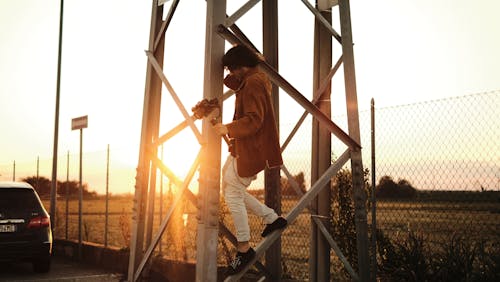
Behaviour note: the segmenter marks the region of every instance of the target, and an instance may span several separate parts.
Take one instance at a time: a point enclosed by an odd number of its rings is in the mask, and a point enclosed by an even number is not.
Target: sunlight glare
[[[188,130],[184,130],[169,140],[159,147],[158,154],[163,163],[174,173],[176,177],[183,181],[186,177],[194,162],[199,152],[201,147],[198,143],[193,133]],[[196,176],[194,176],[189,186],[197,185]]]

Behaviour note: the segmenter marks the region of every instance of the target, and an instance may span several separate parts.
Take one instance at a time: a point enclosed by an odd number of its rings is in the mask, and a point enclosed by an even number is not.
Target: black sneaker
[[[270,224],[266,224],[266,226],[261,235],[263,237],[265,237],[271,233],[276,230],[281,229],[287,226],[287,221],[286,219],[282,217],[278,217],[275,221]]]
[[[239,273],[242,270],[250,263],[255,256],[255,252],[251,247],[247,252],[243,253],[239,252],[237,252],[236,256],[234,259],[227,268],[226,273],[229,276]]]

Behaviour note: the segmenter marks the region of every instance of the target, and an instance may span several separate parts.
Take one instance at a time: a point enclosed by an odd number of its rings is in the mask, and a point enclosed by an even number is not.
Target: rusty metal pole
[[[155,104],[155,95],[160,95],[161,91],[161,80],[155,72],[151,64],[149,62],[147,68],[142,121],[139,157],[137,171],[134,199],[133,215],[132,219],[133,223],[130,246],[130,251],[128,271],[128,281],[132,281],[136,270],[143,256],[145,226],[146,216],[146,208],[148,192],[148,183],[151,161],[148,155],[148,148],[152,145],[154,133],[153,124],[159,124],[151,121],[159,119],[159,111],[154,111]],[[162,57],[158,61],[163,61],[163,47],[155,49],[155,39],[162,22],[163,6],[158,6],[157,0],[152,0],[152,6],[151,25],[149,41],[149,50],[157,56],[160,52]]]
[[[356,85],[354,57],[352,35],[350,8],[349,0],[339,0],[340,23],[342,38],[342,44],[344,71],[344,80],[345,86],[349,136],[361,145],[358,107]],[[361,149],[353,149],[351,152],[351,163],[354,205],[355,205],[355,218],[358,259],[359,275],[361,281],[369,281],[370,277],[370,272],[368,234],[366,209],[367,197],[364,187],[364,178]]]
[[[198,214],[198,233],[196,245],[197,249],[196,281],[203,282],[217,282],[217,256],[219,213],[221,152],[221,139],[213,129],[210,121],[204,120],[202,126],[203,149],[199,175]],[[207,0],[206,23],[205,61],[203,98],[209,99],[220,98],[223,93],[223,69],[221,61],[224,53],[225,41],[217,32],[217,27],[221,24],[223,24],[226,17],[226,0]]]
[[[264,0],[262,4],[263,34],[263,54],[268,64],[278,71],[278,0]],[[265,204],[276,211],[276,213],[281,214],[281,205],[280,168],[274,168],[272,169],[266,169],[264,174],[265,182]],[[266,266],[272,276],[273,280],[279,281],[282,275],[281,258],[281,239],[279,239],[266,251],[265,260]],[[278,135],[279,133],[279,87],[273,83],[271,92],[276,123],[278,126]]]
[[[316,106],[331,120],[331,81],[322,93],[317,93],[316,89],[319,88],[323,80],[327,78],[332,66],[332,37],[329,31],[317,20],[315,20],[314,31],[314,60],[313,83],[314,95],[313,99],[317,100]],[[328,242],[319,229],[315,222],[311,222],[311,243],[309,264],[311,281],[330,281],[330,248]],[[315,119],[313,119],[312,138],[311,183],[313,183],[331,166],[331,133]],[[313,209],[319,217],[323,224],[329,229],[330,223],[329,219],[331,208],[331,195],[330,182],[328,182],[312,203]],[[331,9],[321,11],[322,16],[331,24],[332,18]]]
[[[151,82],[149,115],[150,117],[148,126],[149,128],[149,133],[151,137],[151,141],[158,140],[161,111],[161,97],[162,81],[158,74],[155,71],[151,78]],[[151,244],[153,233],[154,214],[156,193],[157,168],[152,162],[151,164],[149,174],[149,191],[148,193],[145,238],[145,246],[149,246]],[[163,68],[164,55],[165,49],[165,38],[163,34],[158,34],[161,30],[163,9],[163,5],[158,7],[157,16],[154,29],[155,33],[155,38],[161,38],[152,51],[155,58],[159,65]],[[154,156],[158,155],[158,146],[149,146],[148,153]],[[142,276],[147,277],[149,274],[149,269],[150,263],[144,272]]]

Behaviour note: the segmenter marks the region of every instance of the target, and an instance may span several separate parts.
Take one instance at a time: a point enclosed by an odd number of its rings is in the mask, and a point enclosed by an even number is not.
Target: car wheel
[[[50,269],[50,258],[40,258],[42,259],[37,259],[33,261],[33,268],[34,272],[41,273],[45,273],[49,271]]]

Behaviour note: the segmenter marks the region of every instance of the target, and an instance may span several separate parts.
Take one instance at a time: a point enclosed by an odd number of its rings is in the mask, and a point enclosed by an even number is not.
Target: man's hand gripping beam
[[[197,103],[192,109],[195,118],[199,119],[206,118],[210,121],[212,125],[216,125],[217,124],[217,120],[216,120],[220,115],[220,108],[218,99],[213,99],[209,100],[207,99],[203,99],[203,100]],[[227,135],[226,134],[222,135],[222,136],[227,145],[230,145],[230,141]]]

